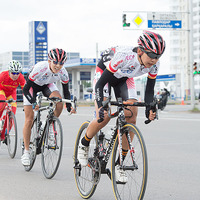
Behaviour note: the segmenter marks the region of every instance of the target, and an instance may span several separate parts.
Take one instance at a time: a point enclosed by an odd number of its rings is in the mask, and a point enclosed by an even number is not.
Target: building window
[[[22,55],[22,52],[12,52],[13,56],[17,56]]]

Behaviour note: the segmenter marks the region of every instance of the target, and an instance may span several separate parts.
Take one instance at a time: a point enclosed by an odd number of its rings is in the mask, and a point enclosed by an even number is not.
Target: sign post
[[[147,14],[148,26],[148,28],[162,28],[173,29],[182,28],[182,17],[181,13],[160,13],[152,12]]]
[[[178,12],[138,12],[124,11],[122,15],[122,25],[124,30],[129,30],[134,29],[138,30],[151,29],[164,29],[183,30],[182,23],[182,14],[184,13]]]

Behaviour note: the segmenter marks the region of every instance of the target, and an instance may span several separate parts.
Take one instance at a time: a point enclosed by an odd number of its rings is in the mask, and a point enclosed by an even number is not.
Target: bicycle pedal
[[[54,145],[55,146],[52,146],[48,145],[48,149],[53,149],[54,150],[59,149],[59,147]]]
[[[117,184],[125,185],[127,183],[125,182],[116,181],[116,185]]]
[[[3,143],[7,145],[7,136],[3,141]]]

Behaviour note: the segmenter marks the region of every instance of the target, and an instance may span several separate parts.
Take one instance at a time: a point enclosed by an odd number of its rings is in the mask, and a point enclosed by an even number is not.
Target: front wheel
[[[9,125],[7,127],[8,131],[7,129],[7,134],[6,138],[7,142],[8,152],[11,158],[14,158],[16,154],[17,146],[17,125],[15,116],[13,112],[10,112],[9,115],[9,123],[8,121]]]
[[[116,176],[117,171],[116,162],[118,160],[119,154],[119,149],[118,137],[116,140],[113,148],[111,168],[112,180],[112,184],[115,197],[118,200],[129,200],[136,199],[141,200],[143,199],[146,187],[147,181],[148,166],[147,159],[147,154],[145,145],[144,140],[141,133],[135,125],[131,124],[127,124],[123,127],[127,134],[133,135],[131,143],[128,148],[128,152],[124,159],[123,164],[123,168],[126,175],[128,179],[127,182],[123,183],[119,183]],[[130,151],[130,147],[131,145],[131,149]]]
[[[85,136],[87,128],[89,124],[89,122],[87,121],[83,123],[79,129],[76,140],[74,152],[74,175],[76,183],[77,188],[79,193],[82,198],[87,199],[91,197],[94,193],[96,189],[100,176],[99,172],[100,164],[98,159],[94,157],[94,152],[97,147],[97,138],[95,135],[93,138],[90,142],[88,157],[88,165],[84,167],[81,166],[79,162],[78,157],[79,146],[82,138]]]
[[[60,120],[56,117],[52,117],[54,118],[48,121],[47,120],[47,125],[44,131],[44,135],[42,145],[42,157],[41,161],[42,163],[42,167],[43,173],[46,178],[51,179],[56,173],[58,169],[60,162],[62,154],[63,144],[63,135],[62,126]]]

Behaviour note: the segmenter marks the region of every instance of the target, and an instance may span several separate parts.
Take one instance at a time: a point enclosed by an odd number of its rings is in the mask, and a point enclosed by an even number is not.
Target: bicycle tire
[[[17,148],[17,124],[15,116],[13,112],[10,112],[9,115],[9,127],[8,125],[9,130],[7,130],[7,137],[6,135],[7,144],[8,152],[11,158],[14,158],[16,154]]]
[[[81,167],[78,160],[78,148],[82,138],[85,135],[87,127],[88,127],[89,123],[88,121],[87,121],[83,123],[79,129],[76,139],[74,151],[74,165],[75,163],[74,170],[74,175],[77,188],[80,195],[83,199],[87,199],[91,197],[94,193],[96,189],[97,185],[97,183],[94,177],[94,175],[92,171],[92,169],[89,165],[85,167]],[[94,150],[97,146],[97,138],[95,135],[91,141],[90,140],[90,145],[88,157],[94,157]]]
[[[134,155],[135,161],[138,166],[138,169],[124,171],[127,173],[128,178],[128,182],[124,184],[121,184],[117,183],[115,173],[115,164],[116,160],[118,157],[118,148],[119,150],[118,143],[118,137],[116,140],[114,144],[112,155],[111,168],[111,172],[113,191],[116,199],[119,200],[126,200],[135,199],[142,200],[144,196],[146,188],[148,172],[148,170],[147,153],[145,144],[141,133],[137,127],[135,125],[131,124],[127,124],[122,128],[125,128],[134,133],[134,137],[132,141],[133,142],[131,142],[134,148]],[[123,166],[132,166],[133,162],[129,151],[124,161]]]
[[[38,137],[37,128],[37,121],[36,118],[33,122],[31,129],[31,135],[29,147],[30,157],[30,165],[26,166],[24,166],[26,172],[27,170],[27,172],[31,170],[34,165],[36,158],[37,152],[36,154],[37,150],[37,135]],[[24,151],[24,148],[22,148],[22,155]]]
[[[47,125],[45,129],[42,145],[42,159],[41,157],[42,169],[43,173],[46,178],[49,179],[53,178],[57,171],[61,160],[63,145],[63,133],[62,126],[60,120],[56,117],[54,116],[52,120],[47,121]],[[50,140],[49,136],[51,132],[52,131],[53,131],[53,135],[54,135],[52,140]],[[53,129],[51,130],[48,129],[50,129],[50,125],[52,125]]]

